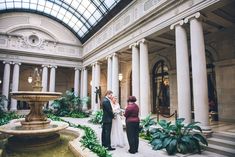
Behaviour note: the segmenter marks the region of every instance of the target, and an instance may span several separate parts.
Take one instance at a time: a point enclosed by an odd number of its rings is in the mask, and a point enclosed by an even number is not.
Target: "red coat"
[[[132,104],[128,104],[127,108],[126,108],[124,116],[126,117],[126,122],[139,122],[140,120],[138,116],[139,114],[139,108],[137,104],[133,103]]]

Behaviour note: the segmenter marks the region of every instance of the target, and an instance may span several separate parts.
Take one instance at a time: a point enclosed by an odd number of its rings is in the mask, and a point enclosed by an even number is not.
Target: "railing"
[[[175,120],[177,120],[177,110],[175,110],[175,112],[168,116],[168,115],[161,114],[159,109],[157,109],[157,121],[159,121],[159,117],[160,115],[165,118],[170,118],[174,116],[175,116]]]

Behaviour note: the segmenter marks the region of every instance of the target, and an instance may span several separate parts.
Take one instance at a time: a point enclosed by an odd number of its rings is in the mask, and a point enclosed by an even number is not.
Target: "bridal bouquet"
[[[120,108],[118,110],[117,108],[114,112],[114,120],[117,116],[118,115],[122,116],[125,110]]]

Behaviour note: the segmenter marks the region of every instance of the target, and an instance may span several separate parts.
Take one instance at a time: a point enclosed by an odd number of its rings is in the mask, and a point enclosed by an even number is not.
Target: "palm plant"
[[[154,128],[150,130],[152,137],[152,141],[150,142],[154,150],[166,149],[167,153],[170,155],[172,155],[178,152],[183,154],[188,153],[195,153],[193,152],[201,153],[201,148],[202,150],[201,144],[207,146],[208,144],[206,138],[201,134],[202,132],[201,128],[197,125],[200,122],[195,122],[191,123],[186,126],[183,124],[184,118],[180,118],[176,120],[175,124],[171,124],[171,122],[167,122],[166,120],[161,120],[157,123],[162,127],[160,128]]]

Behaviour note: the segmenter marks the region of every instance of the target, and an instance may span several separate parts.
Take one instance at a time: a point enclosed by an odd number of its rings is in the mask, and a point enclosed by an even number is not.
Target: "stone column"
[[[171,24],[171,29],[175,29],[176,50],[176,54],[177,74],[177,82],[178,102],[178,110],[179,118],[185,118],[185,119],[184,123],[189,124],[191,121],[191,97],[190,84],[189,65],[189,60],[187,41],[187,37],[185,29],[182,26],[185,22],[182,20],[178,22],[172,25]]]
[[[80,86],[80,98],[83,98],[83,85],[84,87],[83,82],[84,77],[83,79],[84,75],[83,69],[81,69],[81,73]]]
[[[74,80],[74,93],[77,97],[78,96],[79,88],[79,68],[75,68],[74,71],[75,69]]]
[[[112,60],[111,56],[108,56],[107,59],[107,90],[111,90],[112,88]]]
[[[194,109],[195,121],[201,122],[200,123],[200,124],[205,133],[207,131],[211,132],[211,128],[209,127],[209,123],[208,102],[208,93],[207,76],[206,61],[205,48],[203,31],[202,24],[198,19],[200,17],[200,13],[199,12],[185,19],[185,23],[190,22],[190,26],[191,46],[191,51],[192,67],[193,87],[194,105]]]
[[[139,43],[140,51],[140,102],[140,115],[141,117],[145,117],[149,114],[150,98],[150,80],[149,67],[148,52],[147,41],[144,39],[142,39],[142,40],[137,43]]]
[[[140,101],[140,96],[139,98],[140,92],[140,68],[139,70],[140,57],[139,50],[137,46],[137,43],[133,43],[135,44],[130,45],[130,48],[132,48],[132,95],[136,97],[137,99],[137,105]]]
[[[85,67],[83,70],[83,97],[87,97],[88,90],[88,86],[87,88],[88,84],[87,70]],[[84,111],[88,110],[87,109],[87,103],[85,102],[81,103],[83,104],[82,109]]]
[[[92,66],[92,78],[91,93],[91,108],[94,112],[95,106],[95,72],[96,74],[95,69],[95,64],[90,65]]]
[[[5,95],[8,100],[9,93],[10,79],[10,66],[11,62],[7,61],[3,61],[3,64],[5,64],[4,69],[3,80],[2,95]],[[9,110],[8,109],[7,106],[8,108],[8,101],[5,101],[4,104],[5,111]]]
[[[43,68],[42,73],[42,90],[43,92],[47,92],[48,78],[48,65],[42,65]]]
[[[100,68],[100,64],[101,63],[97,62],[95,64],[95,91],[98,89],[99,89],[100,85],[100,70],[101,72]],[[95,101],[94,111],[96,111],[100,109],[100,101],[99,96],[97,102],[96,101],[96,100]],[[95,100],[96,99],[96,93],[95,93]]]
[[[55,82],[56,70],[57,66],[53,65],[49,66],[51,67],[50,74],[50,81],[49,88],[49,92],[55,92]],[[51,108],[51,103],[52,105],[53,101],[49,101],[49,108]]]
[[[18,91],[19,83],[19,77],[20,67],[18,67],[22,64],[20,63],[13,63],[14,65],[13,71],[12,84],[12,92],[16,92]],[[16,111],[17,109],[17,100],[12,98],[11,99],[11,105],[10,110],[12,111]]]
[[[119,68],[118,61],[118,57],[116,53],[115,52],[112,56],[112,87],[113,95],[119,97],[119,81],[118,76]]]

